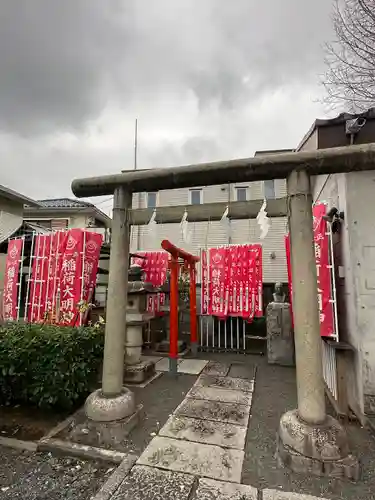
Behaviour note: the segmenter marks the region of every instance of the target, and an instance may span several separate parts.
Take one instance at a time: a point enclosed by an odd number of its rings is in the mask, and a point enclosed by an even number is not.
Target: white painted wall
[[[23,204],[11,201],[4,198],[0,196],[0,242],[4,241],[14,233],[21,226],[23,218]]]
[[[272,226],[266,238],[261,242],[259,238],[260,230],[255,220],[242,220],[232,221],[230,230],[219,221],[190,223],[189,227],[191,236],[191,242],[188,246],[182,240],[180,224],[158,224],[156,232],[152,233],[151,229],[147,226],[143,226],[132,228],[131,251],[137,251],[137,231],[140,230],[140,251],[160,249],[160,244],[163,239],[169,239],[175,244],[195,254],[199,254],[200,250],[209,247],[228,244],[230,234],[233,244],[248,243],[263,243],[263,274],[265,283],[272,283],[278,281],[287,282],[287,273],[284,240],[287,225],[285,217],[280,219],[272,219]],[[247,187],[247,200],[263,199],[263,182],[258,182],[227,185],[220,185],[208,186],[194,189],[202,189],[203,203],[237,201],[236,194],[236,187]],[[160,191],[157,196],[157,206],[173,206],[186,204],[187,212],[189,208],[189,188]],[[147,208],[147,193],[141,193],[133,196],[133,208]],[[275,180],[275,197],[282,197],[286,195],[286,183],[282,180]],[[276,258],[270,258],[273,252]]]

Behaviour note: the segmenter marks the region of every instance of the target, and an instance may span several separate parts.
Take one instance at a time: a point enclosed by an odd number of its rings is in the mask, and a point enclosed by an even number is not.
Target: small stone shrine
[[[276,364],[284,366],[294,366],[294,338],[292,326],[291,308],[289,303],[285,303],[285,295],[283,292],[281,283],[275,283],[275,291],[273,295],[273,300],[267,307],[266,313],[267,327],[267,356],[269,364]]]

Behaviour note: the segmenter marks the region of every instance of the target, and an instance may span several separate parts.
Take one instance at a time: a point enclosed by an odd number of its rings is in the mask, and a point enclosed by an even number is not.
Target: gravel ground
[[[63,457],[56,458],[48,454],[21,452],[10,448],[2,447],[0,451],[0,500],[15,500],[19,499],[30,500],[89,500],[109,477],[114,468],[101,464]]]
[[[363,471],[361,480],[357,483],[293,474],[286,470],[277,468],[274,456],[276,440],[275,439],[280,417],[283,413],[297,407],[295,369],[268,365],[265,357],[224,354],[203,354],[199,356],[205,359],[213,359],[224,362],[241,362],[257,365],[257,372],[255,382],[255,391],[246,443],[242,482],[261,489],[272,488],[290,492],[302,493],[337,500],[370,500],[375,498],[375,438],[365,429],[356,424],[347,425],[348,433],[352,452],[360,459]]]

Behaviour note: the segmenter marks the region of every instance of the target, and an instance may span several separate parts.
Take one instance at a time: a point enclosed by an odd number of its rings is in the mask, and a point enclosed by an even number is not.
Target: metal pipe
[[[316,175],[340,173],[354,171],[375,170],[375,143],[363,145],[357,145],[303,152],[285,153],[271,155],[257,156],[250,158],[207,163],[178,167],[172,167],[148,170],[140,170],[117,174],[97,177],[77,179],[72,182],[72,191],[78,197],[110,195],[119,185],[132,192],[140,192],[213,185],[235,182],[250,182],[286,178],[295,170],[304,169],[308,175]]]
[[[171,375],[177,375],[178,342],[178,308],[179,304],[178,277],[178,263],[177,259],[173,255],[170,264],[171,273],[170,278],[170,344],[169,371]]]

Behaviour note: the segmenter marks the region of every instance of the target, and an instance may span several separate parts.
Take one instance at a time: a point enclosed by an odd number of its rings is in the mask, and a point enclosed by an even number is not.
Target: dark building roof
[[[367,120],[375,120],[375,108],[373,107],[363,112],[355,114],[349,113],[344,112],[333,118],[321,119],[316,119],[308,131],[304,136],[295,151],[299,151],[312,135],[316,129],[331,126],[337,125],[341,125],[345,123],[349,120],[359,118],[363,118]]]
[[[38,200],[38,203],[42,206],[46,208],[97,208],[94,204],[80,200],[76,200],[68,198],[58,198],[56,199],[52,199]]]

